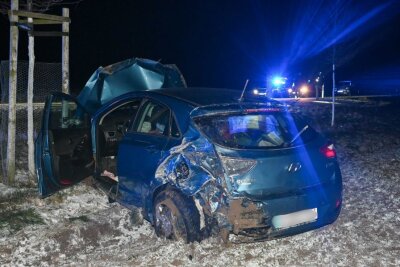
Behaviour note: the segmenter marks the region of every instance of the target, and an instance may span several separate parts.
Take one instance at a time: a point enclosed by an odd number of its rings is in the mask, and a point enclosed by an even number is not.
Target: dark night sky
[[[306,41],[305,51],[324,37],[312,38],[312,29],[319,27],[318,23],[331,16],[329,7],[333,1],[326,1],[314,16],[309,7],[321,2],[313,0],[301,1],[290,0],[270,1],[179,1],[175,0],[145,1],[131,1],[121,0],[105,1],[85,0],[76,6],[71,6],[71,89],[76,92],[81,89],[88,78],[99,65],[105,66],[132,57],[148,58],[178,65],[190,86],[226,87],[241,88],[247,78],[256,82],[261,80],[286,58],[289,50],[295,51]],[[393,6],[379,14],[354,33],[356,37],[350,38],[337,47],[339,60],[338,73],[343,79],[359,74],[368,74],[369,71],[400,66],[400,31],[399,0]],[[321,70],[327,73],[333,49],[329,48],[306,58],[297,58],[287,65],[285,71],[294,70],[303,72]],[[35,39],[36,61],[56,62],[61,60],[61,40],[57,38]],[[346,5],[346,16],[352,12],[362,15],[384,1],[351,1],[350,5]],[[8,59],[8,22],[6,17],[1,16],[0,59]],[[27,59],[26,34],[21,31],[20,59]],[[56,8],[48,13],[59,14],[60,10]],[[337,20],[339,25],[345,19],[339,16]],[[303,22],[312,21],[311,26]]]

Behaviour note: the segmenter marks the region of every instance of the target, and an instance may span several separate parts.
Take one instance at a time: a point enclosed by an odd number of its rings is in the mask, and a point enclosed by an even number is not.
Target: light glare
[[[303,96],[304,95],[308,93],[309,91],[309,89],[307,85],[303,85],[302,87],[301,85],[300,92]]]
[[[272,82],[274,86],[278,86],[282,85],[286,83],[285,79],[282,77],[278,76],[274,78]]]

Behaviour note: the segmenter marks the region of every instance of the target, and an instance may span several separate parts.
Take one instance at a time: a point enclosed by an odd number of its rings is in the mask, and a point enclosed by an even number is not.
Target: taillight
[[[325,157],[329,159],[331,158],[335,158],[336,156],[336,151],[333,144],[329,144],[331,145],[326,145],[322,147],[321,147],[320,151]]]
[[[221,160],[223,164],[226,174],[230,177],[232,177],[242,175],[248,172],[255,166],[257,161],[255,160],[250,159],[234,158],[229,157],[221,156]]]

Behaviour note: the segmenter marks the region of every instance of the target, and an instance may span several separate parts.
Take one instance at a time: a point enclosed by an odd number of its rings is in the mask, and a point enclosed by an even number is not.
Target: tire
[[[155,198],[153,208],[154,226],[157,236],[175,240],[183,240],[188,243],[196,241],[200,241],[200,216],[192,198],[183,195],[175,190],[166,190],[159,193]]]

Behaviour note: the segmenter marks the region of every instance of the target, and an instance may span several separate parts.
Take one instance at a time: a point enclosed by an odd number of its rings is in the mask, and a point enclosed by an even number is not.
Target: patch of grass
[[[45,199],[47,205],[48,204],[59,204],[64,202],[65,198],[64,195],[65,197],[65,192],[57,192],[57,193]]]
[[[4,194],[0,195],[0,204],[5,203],[21,204],[22,203],[27,202],[30,198],[35,197],[36,197],[37,193],[37,191],[36,190],[26,189],[19,189],[8,194]]]
[[[22,229],[24,227],[28,225],[39,224],[45,224],[42,218],[36,212],[33,208],[29,208],[31,209],[21,210],[11,210],[1,211],[0,214],[0,229],[5,228],[10,228],[10,230],[14,231],[18,231]]]
[[[70,223],[71,222],[78,221],[88,222],[91,220],[85,215],[80,215],[82,216],[74,217],[69,218]]]

